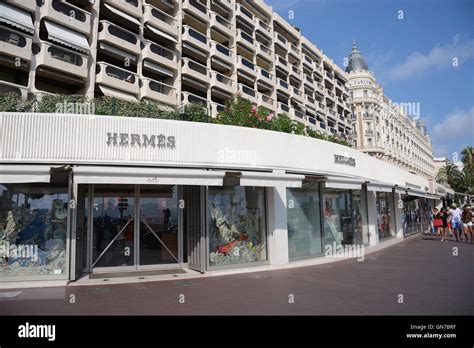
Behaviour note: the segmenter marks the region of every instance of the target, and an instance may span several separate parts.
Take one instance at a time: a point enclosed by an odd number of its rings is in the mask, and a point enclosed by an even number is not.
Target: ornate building
[[[383,87],[378,84],[372,71],[370,71],[361,53],[354,42],[352,50],[349,56],[346,70],[351,98],[351,105],[353,112],[353,131],[355,146],[361,151],[380,159],[396,165],[412,173],[420,175],[432,180],[435,175],[433,160],[433,150],[426,127],[420,119],[418,103],[394,103],[384,94]]]

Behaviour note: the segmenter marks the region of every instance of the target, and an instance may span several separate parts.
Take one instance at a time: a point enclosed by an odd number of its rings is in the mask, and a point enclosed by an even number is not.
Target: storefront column
[[[403,238],[403,223],[402,219],[403,211],[403,203],[401,199],[401,194],[394,192],[393,195],[394,199],[393,200],[389,200],[390,208],[393,209],[394,213],[395,222],[394,227],[396,233],[396,237],[399,238]]]
[[[289,263],[288,248],[287,215],[287,206],[286,187],[275,187],[267,189],[267,197],[269,240],[269,260],[271,265],[280,265]]]
[[[376,198],[376,192],[367,190],[367,206],[368,222],[369,242],[370,246],[379,244],[379,239],[377,227],[377,221]]]

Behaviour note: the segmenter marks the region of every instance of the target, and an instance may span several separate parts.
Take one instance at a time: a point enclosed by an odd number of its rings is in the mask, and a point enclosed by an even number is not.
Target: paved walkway
[[[282,270],[176,281],[176,280],[155,282],[94,286],[81,286],[58,288],[20,289],[21,293],[11,298],[0,297],[0,314],[15,314],[19,315],[40,314],[70,315],[83,314],[168,314],[260,315],[375,315],[379,314],[402,315],[474,315],[474,244],[450,242],[441,242],[435,237],[418,235],[398,244],[366,256],[364,262],[358,262],[354,259],[327,264]],[[458,256],[453,256],[453,247],[458,247]],[[75,303],[70,303],[71,295],[75,297]],[[398,303],[401,294],[404,303]],[[1,290],[10,293],[17,290]],[[294,298],[294,303],[289,303],[290,298]]]

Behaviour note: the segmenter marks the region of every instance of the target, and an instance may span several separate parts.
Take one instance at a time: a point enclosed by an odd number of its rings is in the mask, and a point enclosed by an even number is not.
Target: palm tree
[[[472,174],[474,170],[474,148],[470,146],[468,146],[462,150],[461,155],[462,161],[464,165],[464,171],[466,172],[470,172],[470,174]]]
[[[459,181],[462,177],[462,174],[459,170],[453,163],[449,162],[446,165],[440,168],[436,176],[436,182],[442,184],[449,184],[450,187],[454,189],[458,185]]]

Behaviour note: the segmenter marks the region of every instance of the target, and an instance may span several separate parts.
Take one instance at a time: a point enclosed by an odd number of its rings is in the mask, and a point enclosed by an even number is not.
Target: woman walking
[[[466,204],[461,215],[461,220],[463,225],[464,233],[466,237],[466,244],[468,241],[468,232],[471,237],[471,244],[473,243],[472,218],[472,214],[470,208]],[[461,237],[461,242],[462,240],[462,235]]]
[[[450,215],[447,210],[446,210],[443,208],[442,207],[440,213],[442,221],[441,234],[441,241],[443,241],[447,242],[447,238],[446,233],[447,235],[448,226],[449,222],[448,222]]]

